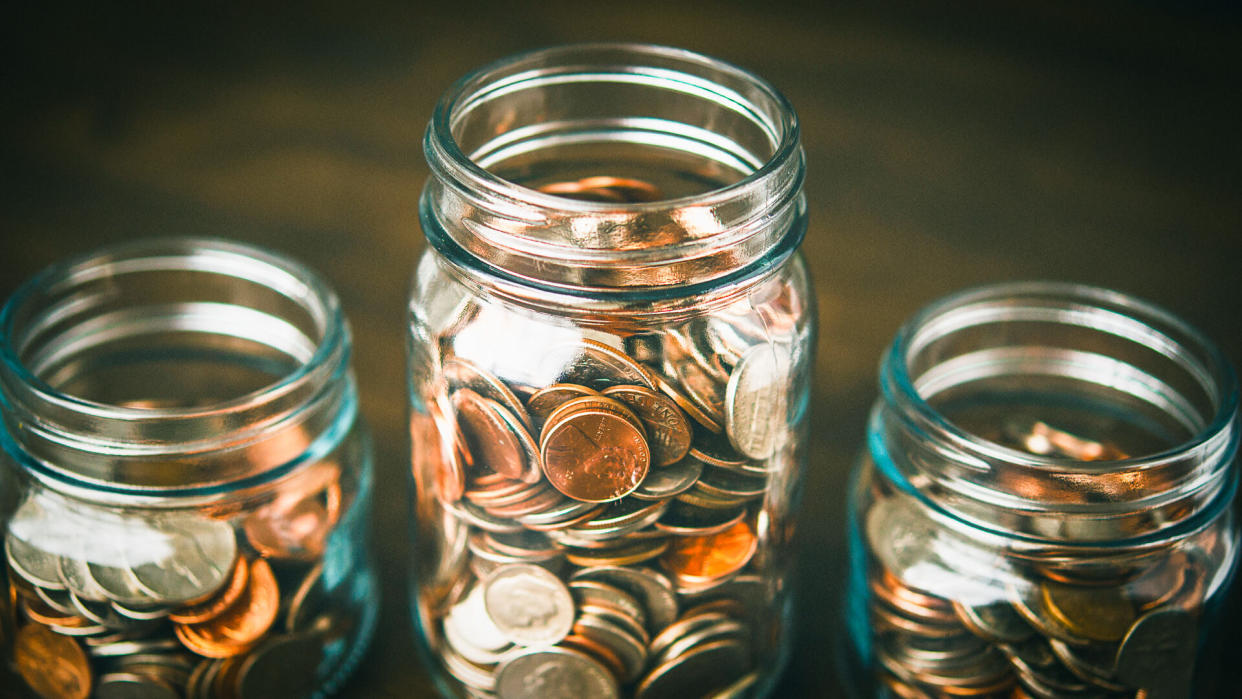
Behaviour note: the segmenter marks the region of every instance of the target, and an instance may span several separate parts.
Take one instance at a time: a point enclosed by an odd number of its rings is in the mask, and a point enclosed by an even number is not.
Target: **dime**
[[[728,576],[742,569],[754,554],[757,547],[757,539],[749,523],[743,519],[722,532],[705,536],[675,538],[661,560],[663,566],[681,585],[692,585],[707,584]]]
[[[689,451],[692,434],[689,422],[673,400],[642,386],[612,386],[602,391],[604,395],[624,403],[636,413],[646,426],[654,466],[668,466],[679,462]]]
[[[483,582],[483,593],[488,615],[505,636],[514,643],[525,645],[553,645],[570,632],[574,619],[574,601],[567,587],[553,574],[541,567],[528,564],[516,564],[499,568]]]
[[[453,393],[452,399],[466,443],[473,457],[495,473],[507,478],[529,482],[537,481],[538,471],[528,469],[524,449],[517,436],[509,427],[509,423],[501,417],[504,407],[466,387]]]
[[[750,669],[750,657],[744,644],[736,640],[719,640],[700,645],[674,658],[657,665],[643,677],[637,686],[635,696],[641,699],[682,699],[689,696],[697,696],[729,685]]]
[[[1041,587],[1043,607],[1058,622],[1076,636],[1099,641],[1120,641],[1135,620],[1135,613],[1132,603],[1126,599],[1118,587],[1097,588],[1074,586],[1046,581]]]
[[[277,583],[270,567],[265,560],[260,558],[252,562],[246,589],[234,604],[221,614],[207,621],[194,624],[175,624],[174,628],[177,636],[189,650],[205,657],[220,658],[234,656],[246,651],[264,636],[275,620],[279,607],[280,598]]]
[[[31,689],[41,696],[50,699],[85,699],[92,693],[93,677],[88,658],[79,644],[71,638],[53,632],[37,624],[27,624],[18,631],[13,648],[13,661],[18,671]]]
[[[688,455],[706,465],[726,470],[758,476],[767,475],[767,469],[762,463],[753,461],[737,453],[728,441],[719,435],[697,433]]]
[[[616,699],[620,694],[617,681],[602,664],[585,653],[564,646],[532,650],[515,656],[501,664],[496,671],[495,689],[500,699],[545,699],[549,697],[590,697],[594,699]]]
[[[633,498],[645,500],[664,500],[687,491],[697,482],[703,470],[702,464],[695,460],[686,458],[673,465],[650,471],[636,490],[631,493]]]
[[[752,348],[745,353],[729,378],[724,399],[724,415],[727,435],[732,445],[743,455],[760,460],[769,457],[783,438],[786,423],[788,374],[791,362],[788,351],[779,345],[766,343]]]
[[[579,608],[586,604],[605,607],[614,607],[622,614],[637,621],[641,626],[646,627],[646,614],[644,609],[637,599],[619,587],[594,580],[576,579],[569,582],[568,586],[575,601]]]
[[[541,447],[544,474],[555,488],[573,499],[588,502],[603,502],[623,497],[637,488],[647,473],[650,462],[650,451],[642,434],[635,426],[616,414],[595,409],[580,410],[544,427]]]

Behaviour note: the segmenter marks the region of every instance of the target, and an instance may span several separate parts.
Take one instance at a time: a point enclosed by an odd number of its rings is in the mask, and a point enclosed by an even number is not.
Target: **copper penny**
[[[623,418],[639,430],[646,440],[646,429],[638,415],[623,403],[617,400],[601,395],[592,395],[570,399],[561,405],[548,416],[545,426],[559,422],[570,414],[589,409],[594,409],[612,413]]]
[[[665,395],[671,398],[675,403],[679,407],[697,423],[713,433],[721,433],[723,417],[718,421],[698,407],[694,402],[675,386],[673,381],[656,372],[650,372],[656,387]]]
[[[504,410],[503,406],[464,387],[453,394],[452,399],[467,447],[472,457],[494,472],[506,478],[521,480],[527,473],[526,460],[522,446],[506,421],[502,419],[497,409]]]
[[[529,428],[531,424],[530,418],[518,397],[497,377],[462,359],[454,357],[444,361],[443,371],[452,389],[467,388],[487,398],[498,402]]]
[[[557,383],[541,389],[531,396],[526,405],[536,430],[540,429],[554,410],[569,400],[583,396],[598,395],[598,392],[588,387],[575,384]]]
[[[741,520],[724,531],[706,536],[677,538],[673,540],[668,551],[661,558],[662,565],[682,585],[700,585],[710,583],[728,576],[742,569],[750,560],[757,548],[757,538],[747,520]]]
[[[87,655],[79,644],[71,638],[56,633],[39,624],[27,624],[17,634],[13,649],[13,660],[17,670],[36,694],[51,699],[86,699],[92,691],[93,677]]]
[[[296,481],[282,487],[282,491],[274,501],[254,512],[245,522],[244,528],[248,541],[264,557],[283,559],[312,560],[322,556],[329,535],[339,519],[341,512],[342,493],[339,483],[339,466],[329,462],[322,462],[311,467]]]
[[[280,594],[274,575],[266,560],[259,558],[250,564],[249,580],[245,590],[232,605],[219,615],[207,621],[194,624],[176,624],[174,628],[178,638],[189,650],[204,657],[215,658],[232,657],[248,650],[261,639],[271,627],[276,618],[280,602]]]
[[[544,429],[541,448],[544,472],[551,484],[562,493],[576,500],[587,502],[604,502],[626,496],[640,485],[650,466],[650,450],[641,431],[627,420],[617,414],[592,408],[575,412],[555,423],[549,423]]]
[[[167,618],[176,623],[200,623],[217,617],[234,604],[246,589],[249,580],[250,564],[244,556],[238,556],[235,561],[229,581],[218,593],[208,600],[200,604],[188,606],[170,612]]]
[[[685,415],[671,398],[641,386],[624,385],[604,389],[603,395],[622,402],[635,412],[646,426],[653,461],[656,466],[667,466],[677,463],[689,452],[692,436],[691,427]]]

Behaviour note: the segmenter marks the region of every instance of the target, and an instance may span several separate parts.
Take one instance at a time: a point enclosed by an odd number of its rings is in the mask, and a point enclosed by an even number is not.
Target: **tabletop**
[[[433,691],[416,657],[406,597],[408,444],[403,366],[404,313],[409,277],[423,245],[415,203],[427,172],[420,141],[435,100],[454,78],[516,50],[587,40],[638,40],[698,50],[750,69],[782,89],[799,113],[806,152],[810,231],[802,248],[814,277],[820,312],[811,435],[798,537],[801,601],[793,658],[779,688],[779,696],[836,696],[840,686],[833,660],[845,559],[843,483],[860,447],[880,353],[902,321],[930,300],[965,286],[1012,279],[1063,279],[1115,288],[1158,303],[1214,337],[1235,364],[1242,362],[1242,150],[1235,99],[1242,81],[1242,16],[1222,3],[1096,2],[794,4],[729,1],[573,3],[446,3],[433,6],[314,3],[295,12],[270,7],[163,4],[125,10],[101,6],[20,9],[6,21],[0,208],[0,299],[33,273],[58,258],[114,241],[165,234],[213,235],[253,242],[296,256],[321,272],[337,288],[354,329],[362,407],[376,438],[380,488],[374,528],[384,612],[370,653],[344,691],[346,697],[409,697]]]

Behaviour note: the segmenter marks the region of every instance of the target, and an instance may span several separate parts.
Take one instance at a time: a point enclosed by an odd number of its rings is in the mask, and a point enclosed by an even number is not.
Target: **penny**
[[[264,636],[275,620],[279,608],[280,598],[278,586],[271,569],[266,560],[259,558],[251,563],[246,589],[232,606],[219,615],[205,622],[190,624],[175,624],[174,628],[177,636],[189,650],[205,657],[218,658],[230,657],[246,651]]]
[[[1049,614],[1076,636],[1098,641],[1119,641],[1131,627],[1136,617],[1133,605],[1117,587],[1099,588],[1082,587],[1050,582],[1045,582],[1041,587],[1043,607]]]
[[[477,461],[499,475],[512,479],[532,482],[526,461],[524,448],[519,442],[519,437],[511,430],[499,411],[505,409],[496,402],[482,396],[471,389],[465,388],[454,392],[452,399],[464,437],[470,452]]]
[[[657,665],[644,676],[636,687],[635,696],[640,699],[683,699],[689,696],[697,696],[727,686],[736,680],[748,670],[750,663],[749,655],[744,644],[735,640],[720,640],[699,645],[677,657]]]
[[[757,548],[757,539],[749,523],[742,520],[722,532],[705,536],[683,537],[675,538],[661,559],[661,563],[677,582],[684,585],[706,584],[728,576],[742,569],[750,560]]]
[[[169,612],[167,618],[176,623],[196,623],[210,620],[220,615],[234,604],[245,590],[249,581],[250,565],[245,556],[236,556],[230,576],[225,585],[211,598],[198,604],[186,606]]]
[[[743,455],[760,460],[768,458],[785,436],[789,372],[791,363],[788,351],[779,345],[767,343],[752,347],[744,354],[729,378],[724,398],[725,431],[732,445]]]
[[[464,388],[498,403],[517,418],[521,423],[529,429],[532,422],[521,402],[513,392],[498,378],[475,365],[459,357],[446,359],[443,366],[444,374],[454,392]]]
[[[92,693],[93,677],[88,658],[80,645],[71,638],[53,632],[37,624],[29,624],[18,630],[12,651],[14,665],[29,687],[42,697],[50,699],[85,699]]]
[[[692,436],[691,427],[684,414],[672,399],[641,386],[612,386],[602,391],[604,395],[622,402],[631,408],[643,422],[646,427],[654,465],[663,467],[678,463],[689,451]]]
[[[660,372],[652,371],[651,376],[657,390],[672,399],[676,405],[698,424],[712,433],[721,433],[723,419],[718,419],[702,409],[683,392],[677,386],[677,382],[664,376]]]
[[[495,689],[500,699],[544,699],[548,697],[590,697],[594,699],[615,699],[621,695],[617,681],[603,664],[581,651],[563,647],[552,647],[532,650],[512,657],[498,666],[495,677]]]
[[[614,414],[624,419],[636,428],[646,440],[646,428],[635,412],[619,401],[601,394],[600,395],[584,396],[570,399],[557,408],[548,418],[545,427],[561,421],[573,414],[584,410],[593,409]]]
[[[157,559],[129,560],[135,578],[140,586],[149,593],[156,604],[176,605],[204,599],[222,587],[230,574],[237,556],[237,540],[232,528],[226,521],[201,517],[176,517],[154,521],[149,524],[153,539],[161,535],[171,554]],[[127,557],[134,558],[134,552],[130,550]]]
[[[594,409],[577,411],[556,423],[545,426],[541,447],[544,474],[555,488],[569,497],[583,502],[604,502],[625,496],[637,488],[647,473],[650,463],[650,451],[642,434],[635,426],[616,414]]]
[[[656,634],[676,620],[678,611],[678,599],[671,581],[661,573],[651,568],[610,565],[584,568],[574,573],[571,580],[593,580],[606,583],[626,591],[636,599],[641,601],[648,620],[647,629],[649,633]]]
[[[553,574],[541,567],[528,564],[516,564],[499,568],[483,582],[483,593],[488,615],[505,636],[514,643],[525,645],[553,645],[570,632],[574,619],[574,601],[567,587]]]
[[[686,458],[673,465],[650,471],[639,486],[630,495],[636,499],[651,500],[664,500],[678,495],[685,492],[695,485],[702,473],[703,469],[701,462]]]
[[[541,375],[553,375],[555,383],[571,383],[599,390],[613,385],[639,385],[654,389],[655,385],[649,371],[622,351],[594,340],[582,339],[576,343],[551,346],[543,357]]]
[[[557,383],[550,385],[539,390],[528,399],[526,406],[532,418],[533,427],[537,430],[541,429],[547,419],[555,409],[571,399],[585,396],[598,395],[598,392],[585,386],[574,384]]]
[[[329,536],[341,516],[342,498],[339,466],[331,462],[319,462],[307,467],[293,481],[286,483],[273,501],[254,511],[245,521],[243,526],[247,540],[256,551],[267,558],[309,561],[322,556]]]

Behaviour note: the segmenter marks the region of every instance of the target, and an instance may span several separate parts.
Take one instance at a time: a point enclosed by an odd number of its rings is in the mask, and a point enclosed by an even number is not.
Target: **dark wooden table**
[[[800,529],[802,602],[793,661],[782,684],[781,696],[836,696],[840,689],[831,656],[838,630],[836,607],[845,563],[842,485],[861,442],[879,354],[901,321],[926,302],[963,286],[1008,279],[1055,278],[1110,286],[1160,303],[1215,337],[1236,364],[1242,361],[1242,143],[1236,99],[1242,82],[1239,15],[1211,4],[1027,2],[803,9],[774,2],[631,2],[599,6],[551,2],[422,8],[318,6],[295,13],[263,9],[194,9],[154,3],[139,11],[100,7],[10,12],[6,18],[0,206],[0,297],[54,259],[117,240],[165,234],[219,235],[254,242],[295,255],[322,271],[341,293],[355,332],[363,407],[377,438],[380,490],[374,527],[385,611],[372,652],[348,687],[349,697],[407,697],[432,691],[414,655],[405,588],[408,546],[403,331],[406,284],[422,242],[414,204],[427,173],[419,141],[436,97],[457,77],[489,60],[532,47],[594,39],[648,40],[703,51],[752,69],[782,88],[802,118],[812,224],[804,249],[814,274],[821,314],[811,451]]]

